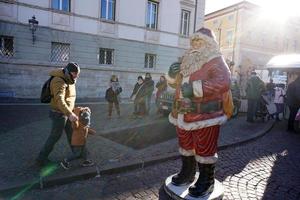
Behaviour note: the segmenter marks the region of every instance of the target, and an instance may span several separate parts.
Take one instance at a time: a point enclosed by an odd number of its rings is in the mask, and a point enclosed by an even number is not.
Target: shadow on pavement
[[[177,137],[175,127],[171,124],[167,122],[163,121],[155,124],[143,126],[143,127],[134,128],[130,128],[126,130],[122,131],[116,131],[109,134],[104,134],[101,136],[110,140],[118,143],[132,148],[138,150],[148,147],[154,144],[158,144]]]

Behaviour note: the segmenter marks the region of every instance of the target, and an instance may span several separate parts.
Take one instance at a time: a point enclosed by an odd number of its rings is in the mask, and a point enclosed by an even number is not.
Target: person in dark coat
[[[272,80],[271,78],[269,83],[267,83],[266,87],[266,91],[268,95],[269,100],[273,99],[271,98],[274,97],[275,93],[275,88],[276,86],[273,82],[273,78]]]
[[[116,75],[112,75],[110,82],[110,86],[106,91],[105,99],[108,101],[108,118],[110,119],[112,114],[113,104],[115,107],[119,118],[120,116],[119,98],[119,94],[122,92],[122,88],[119,83],[118,79]]]
[[[166,76],[161,76],[159,82],[157,82],[156,86],[157,90],[156,95],[156,104],[158,109],[157,111],[158,115],[160,113],[159,109],[158,100],[159,96],[165,91],[167,90],[167,81],[165,77]]]
[[[150,73],[146,73],[145,75],[145,79],[144,83],[145,91],[146,99],[145,97],[146,109],[146,114],[148,115],[150,111],[151,101],[152,94],[154,90],[154,81],[153,81]]]
[[[137,82],[134,87],[133,91],[130,97],[131,101],[132,99],[134,103],[134,111],[133,113],[134,117],[140,117],[144,115],[145,115],[146,110],[145,105],[145,89],[144,80],[142,76],[139,76]]]
[[[248,80],[246,90],[246,96],[248,100],[247,119],[248,122],[254,122],[254,118],[256,113],[258,109],[259,101],[264,90],[265,89],[264,82],[257,76],[255,71],[254,71],[252,72],[251,73],[251,78]]]
[[[288,121],[288,126],[287,131],[290,132],[295,132],[294,126],[295,118],[300,107],[300,77],[298,73],[298,76],[295,81],[291,82],[288,86],[287,93],[287,98],[286,100],[289,107],[290,113]]]

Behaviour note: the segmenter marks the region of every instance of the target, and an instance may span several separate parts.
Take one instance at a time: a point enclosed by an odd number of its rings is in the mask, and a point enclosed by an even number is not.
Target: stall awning
[[[288,70],[286,71],[293,70],[300,70],[300,54],[286,54],[282,55],[275,56],[272,58],[270,60],[266,65],[266,68],[269,69],[275,69]]]

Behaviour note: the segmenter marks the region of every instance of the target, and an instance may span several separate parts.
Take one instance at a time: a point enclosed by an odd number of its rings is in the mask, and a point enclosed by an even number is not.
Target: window
[[[152,69],[156,67],[156,55],[154,54],[145,54],[145,63],[144,67],[147,68],[148,68]]]
[[[228,46],[232,46],[233,44],[233,31],[231,30],[229,31],[227,31],[226,39],[226,43]]]
[[[52,42],[51,49],[51,62],[65,62],[69,61],[70,51],[70,44],[64,43],[62,43]]]
[[[115,50],[111,49],[100,48],[99,55],[99,64],[101,64],[112,65],[114,61],[114,51]]]
[[[101,18],[108,20],[115,20],[115,0],[101,0]]]
[[[9,57],[13,56],[14,52],[13,37],[7,36],[0,36],[0,56],[3,57]]]
[[[147,9],[147,13],[146,26],[147,28],[156,29],[157,29],[157,23],[158,7],[158,3],[152,2],[153,1],[148,1]]]
[[[70,12],[70,0],[52,0],[52,8],[58,10],[67,11],[65,12]]]
[[[189,34],[189,26],[190,16],[190,12],[185,10],[182,10],[181,15],[181,25],[180,34],[185,35],[183,36],[188,36]]]

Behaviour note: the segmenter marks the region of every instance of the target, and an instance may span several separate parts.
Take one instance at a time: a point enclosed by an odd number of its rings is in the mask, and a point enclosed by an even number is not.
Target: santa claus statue
[[[189,188],[189,195],[195,197],[203,196],[212,192],[214,188],[214,178],[215,164],[218,158],[217,151],[217,143],[221,124],[225,123],[232,113],[233,104],[230,89],[230,72],[226,63],[219,50],[218,45],[211,30],[205,28],[201,28],[191,36],[190,42],[191,47],[184,55],[181,63],[174,63],[170,66],[167,78],[169,85],[176,88],[175,100],[173,110],[169,116],[169,121],[176,126],[179,144],[179,150],[182,160],[182,167],[179,173],[172,177],[172,184],[178,186],[189,184],[194,181],[196,170],[196,162],[199,169],[199,177],[195,184]]]

